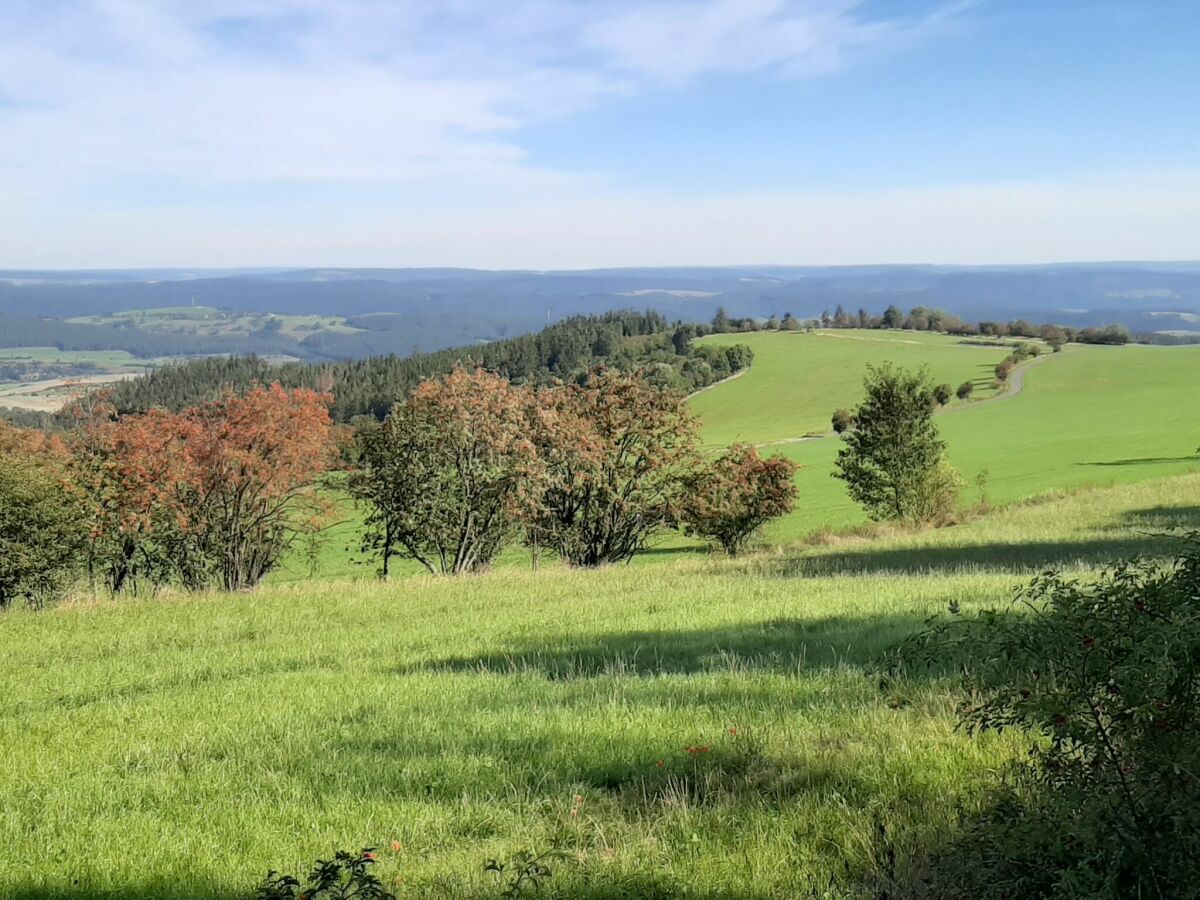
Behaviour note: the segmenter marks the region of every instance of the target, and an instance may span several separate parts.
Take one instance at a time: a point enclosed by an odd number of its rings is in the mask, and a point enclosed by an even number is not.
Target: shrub
[[[854,423],[854,416],[852,412],[845,408],[840,408],[834,412],[832,419],[832,426],[835,433],[841,434],[851,429]]]
[[[1031,755],[1013,765],[988,817],[969,827],[962,841],[932,867],[940,873],[936,895],[987,897],[1191,897],[1200,876],[1200,539],[1193,534],[1169,568],[1146,560],[1121,563],[1092,584],[1052,573],[1037,577],[1018,597],[1020,616],[992,610],[976,620],[938,622],[909,643],[906,653],[914,660],[943,660],[949,649],[966,662],[964,724],[973,732],[1021,729],[1035,737]]]
[[[582,384],[556,386],[538,391],[534,436],[545,479],[537,502],[530,505],[526,521],[530,536],[539,545],[549,546],[571,565],[590,566],[629,560],[657,530],[675,525],[687,480],[698,467],[698,424],[681,393],[649,386],[639,375],[603,370],[595,372]]]
[[[84,537],[77,500],[65,483],[59,460],[28,445],[20,446],[15,436],[10,436],[4,426],[0,428],[0,464],[0,609],[20,599],[37,606],[59,595],[78,569],[80,552]]]
[[[521,506],[534,500],[541,467],[532,434],[532,392],[512,385],[504,378],[478,370],[470,374],[459,367],[446,377],[423,382],[407,401],[397,404],[385,423],[359,431],[360,470],[350,481],[351,494],[368,507],[366,547],[379,550],[386,577],[390,557],[401,550],[434,573],[458,574],[488,567],[513,531]]]
[[[1014,364],[1010,358],[1003,361],[994,368],[994,373],[998,382],[1005,383],[1014,368]]]
[[[867,397],[854,412],[855,428],[841,436],[845,444],[839,452],[833,476],[846,482],[851,497],[864,506],[871,518],[916,521],[926,521],[932,509],[943,504],[951,483],[943,464],[944,443],[939,436],[932,417],[937,402],[926,371],[912,373],[885,364],[880,367],[869,367],[864,383]]]
[[[961,400],[966,400],[970,398],[974,391],[974,384],[970,381],[965,381],[957,388],[956,393],[957,397]]]
[[[271,871],[256,891],[254,900],[338,900],[342,898],[360,898],[364,900],[396,900],[395,895],[384,888],[381,883],[368,869],[375,861],[374,848],[367,848],[355,854],[338,850],[333,860],[318,860],[305,880]]]
[[[934,388],[933,395],[938,405],[943,406],[949,403],[954,394],[949,384],[943,383],[938,385]]]
[[[764,460],[751,445],[737,444],[689,479],[687,493],[682,505],[682,517],[688,533],[715,540],[729,555],[735,555],[742,550],[750,537],[767,522],[791,511],[796,493],[793,477],[798,465],[778,454]]]

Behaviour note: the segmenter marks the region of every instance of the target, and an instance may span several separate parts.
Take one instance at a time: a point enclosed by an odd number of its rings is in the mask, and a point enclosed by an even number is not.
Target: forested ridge
[[[481,367],[519,383],[543,383],[557,379],[571,380],[602,364],[626,371],[644,369],[652,384],[692,391],[733,374],[749,365],[753,354],[746,346],[708,347],[693,345],[690,339],[706,327],[672,323],[659,313],[625,311],[569,318],[535,333],[484,344],[404,357],[392,355],[317,364],[295,363],[276,365],[256,356],[208,358],[171,366],[111,388],[111,400],[121,413],[144,411],[156,407],[177,411],[215,398],[227,389],[242,391],[254,384],[280,383],[283,387],[328,390],[335,396],[331,412],[335,421],[346,422],[361,414],[383,419],[393,404],[426,379],[450,373],[456,364]]]

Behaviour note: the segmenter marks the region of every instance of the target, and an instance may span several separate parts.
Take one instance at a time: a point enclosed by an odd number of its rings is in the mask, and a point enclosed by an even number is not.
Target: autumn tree
[[[471,373],[459,368],[443,378],[431,379],[418,386],[408,400],[397,404],[384,424],[360,431],[359,446],[362,468],[351,480],[351,493],[368,508],[366,546],[380,552],[385,575],[392,555],[402,551],[433,573],[456,574],[479,570],[490,564],[517,526],[517,518],[536,498],[542,468],[531,434],[531,390],[513,386],[505,378],[478,370]]]
[[[736,555],[765,523],[792,510],[796,492],[793,476],[799,466],[779,454],[763,459],[752,445],[736,443],[714,461],[700,469],[688,480],[686,496],[682,504],[682,517],[687,533],[714,540],[730,555]]]
[[[590,566],[629,560],[657,530],[675,525],[688,478],[698,466],[698,425],[679,392],[651,387],[639,375],[603,370],[592,373],[585,383],[557,386],[537,392],[535,439],[546,477],[539,503],[532,507],[527,524],[532,537],[573,565]]]
[[[59,443],[36,433],[22,433],[0,422],[0,609],[20,599],[37,606],[58,595],[77,571],[83,536],[76,496],[65,480],[64,454]]]
[[[206,556],[214,562],[223,588],[235,590],[253,587],[278,564],[297,536],[319,529],[329,508],[316,489],[318,477],[335,463],[337,443],[329,411],[333,396],[307,389],[286,390],[276,383],[269,388],[255,387],[241,396],[227,392],[221,399],[184,412],[179,418],[179,436],[193,470],[191,503]]]
[[[160,410],[122,417],[94,413],[73,437],[73,473],[87,500],[90,568],[112,591],[119,592],[132,581],[144,581],[155,586],[174,581],[188,588],[200,588],[215,580],[230,591],[254,586],[277,564],[299,534],[315,529],[324,504],[313,488],[318,475],[331,465],[336,447],[328,410],[329,396],[305,389],[286,390],[276,384],[269,388],[255,387],[242,396],[227,393],[221,399],[175,414]]]
[[[839,452],[833,477],[845,481],[851,497],[862,505],[873,519],[928,521],[946,515],[957,494],[957,474],[944,459],[944,446],[932,417],[937,404],[934,387],[924,369],[916,374],[887,364],[869,368],[865,379],[866,397],[854,411],[855,428],[842,435],[844,445]]]

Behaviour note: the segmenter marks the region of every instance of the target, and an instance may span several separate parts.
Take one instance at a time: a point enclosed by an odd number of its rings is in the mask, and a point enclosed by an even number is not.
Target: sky
[[[328,0],[0,0],[0,268],[323,266],[456,266],[550,269],[638,265],[960,263],[1200,259],[1200,2],[1194,0]]]

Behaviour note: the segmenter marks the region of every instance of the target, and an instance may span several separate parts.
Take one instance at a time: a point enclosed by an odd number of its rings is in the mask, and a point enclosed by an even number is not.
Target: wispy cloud
[[[842,65],[848,56],[936,25],[935,21],[868,20],[857,2],[786,0],[676,0],[658,3],[575,0],[337,0],[8,0],[0,30],[0,146],[0,176],[30,191],[115,176],[144,175],[203,179],[324,179],[393,180],[443,176],[524,179],[537,176],[522,165],[521,127],[660,85],[679,86],[704,76],[770,70],[785,78],[825,72]]]

